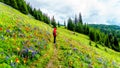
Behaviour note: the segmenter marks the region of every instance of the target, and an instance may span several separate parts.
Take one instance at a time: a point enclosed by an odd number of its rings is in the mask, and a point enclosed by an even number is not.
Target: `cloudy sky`
[[[50,17],[55,16],[56,21],[60,21],[60,23],[63,23],[64,19],[66,22],[69,17],[74,18],[75,14],[78,15],[79,13],[80,12],[81,12],[83,20],[84,23],[95,24],[106,24],[110,25],[111,24],[116,25],[120,25],[120,0],[26,0],[28,3],[29,1],[32,6],[33,7],[39,9],[41,9],[42,12],[47,13]]]

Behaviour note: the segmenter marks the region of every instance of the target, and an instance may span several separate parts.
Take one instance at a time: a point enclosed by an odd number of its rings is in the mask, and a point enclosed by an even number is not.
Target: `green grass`
[[[74,54],[76,55],[72,55],[70,57],[69,55],[70,59],[71,57],[72,56],[72,58],[74,57],[77,56],[77,58],[74,58],[75,62],[73,64],[74,67],[74,64],[77,64],[75,68],[79,67],[82,63],[83,67],[84,68],[88,68],[83,66],[88,66],[90,63],[93,67],[98,68],[102,68],[104,65],[105,67],[104,63],[108,64],[106,66],[109,68],[114,68],[114,67],[118,68],[120,63],[120,53],[114,51],[108,48],[101,46],[103,45],[97,44],[99,48],[97,48],[95,47],[96,43],[94,42],[92,42],[92,46],[89,45],[89,41],[90,41],[88,37],[88,36],[82,34],[76,33],[75,32],[75,36],[71,31],[69,31],[63,28],[58,28],[58,33],[59,31],[58,36],[58,43],[60,39],[61,40],[64,40],[64,42],[60,42],[64,48],[67,48],[66,51],[68,51],[69,54],[69,51],[73,53]],[[71,49],[76,48],[78,49],[77,53],[76,53]],[[63,56],[65,54],[63,54],[65,50],[63,50],[63,52],[60,48],[59,52],[60,50],[60,54],[61,52]],[[85,57],[87,55],[90,57],[86,62]],[[83,53],[82,57],[81,55],[80,57],[79,53]],[[100,61],[97,59],[102,59],[102,62],[98,62]],[[70,46],[68,45],[72,44],[72,46],[73,47],[69,48]],[[89,60],[92,62],[88,63],[88,61]],[[82,58],[83,56],[83,59],[78,59],[81,58]],[[105,50],[106,48],[107,52]],[[66,58],[65,62],[67,60]],[[115,66],[114,64],[115,61]],[[87,65],[86,63],[87,61]],[[63,43],[65,44],[62,44]],[[60,55],[61,57],[61,54]]]
[[[0,29],[1,27],[0,34],[0,67],[10,66],[13,63],[14,66],[17,67],[25,67],[25,68],[30,66],[31,64],[31,67],[35,67],[38,65],[35,65],[36,62],[39,62],[40,67],[45,67],[45,66],[49,60],[52,55],[53,50],[51,42],[51,38],[52,28],[46,24],[42,22],[36,20],[28,16],[23,14],[8,6],[0,3]],[[27,58],[27,62],[25,63],[23,63],[25,58],[22,58],[19,53],[22,51],[24,46],[28,48],[32,47],[35,51],[39,51],[39,53],[37,53],[33,59],[32,61],[30,58]],[[43,58],[44,59],[38,59],[46,55],[47,54],[49,55]],[[16,62],[16,60],[18,57],[19,63]],[[51,51],[50,52],[50,53],[47,52]],[[29,52],[31,53],[30,50]],[[30,54],[29,56],[31,56]],[[35,63],[33,63],[34,61]],[[7,32],[8,31],[10,32]],[[34,41],[36,42],[33,42]],[[25,44],[22,44],[23,43]]]
[[[95,68],[119,68],[120,66],[120,53],[118,52],[116,52],[108,48],[101,46],[103,45],[98,44],[98,49],[95,45],[97,44],[95,42],[91,42],[91,47],[89,44],[90,41],[88,36],[81,34],[77,33],[73,34],[73,32],[66,29],[64,29],[64,27],[57,28],[57,41],[56,48],[54,48],[52,33],[52,28],[48,25],[42,22],[38,21],[34,19],[28,15],[25,15],[14,9],[8,6],[1,3],[0,4],[0,68],[2,67],[7,68],[12,68],[16,67],[25,68],[45,68],[50,62],[50,60],[54,60],[51,62],[53,63],[52,67],[55,68],[61,67],[62,68],[69,68],[67,67],[74,68],[88,68],[91,66]],[[32,47],[33,49],[38,51],[40,53],[35,54],[35,57],[32,59],[28,58],[24,58],[19,54],[24,48],[22,47],[28,47],[26,48]],[[31,50],[29,50],[29,56],[31,56]],[[19,62],[16,62],[16,60],[18,57]],[[27,59],[25,64],[24,61],[25,59]],[[57,49],[56,50],[56,51],[53,50]]]

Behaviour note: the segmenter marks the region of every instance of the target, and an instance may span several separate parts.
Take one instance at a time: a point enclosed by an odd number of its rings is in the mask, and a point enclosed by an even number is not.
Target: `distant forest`
[[[78,19],[75,15],[75,19],[73,21],[70,17],[68,20],[68,22],[67,29],[68,29],[72,31],[73,31],[84,34],[89,36],[90,40],[92,40],[90,42],[90,46],[91,44],[91,42],[92,41],[96,42],[96,47],[98,47],[97,44],[100,44],[107,47],[112,49],[116,51],[120,51],[120,47],[119,43],[118,38],[120,34],[118,36],[117,33],[114,33],[115,30],[116,32],[120,29],[117,27],[113,28],[113,26],[111,26],[105,27],[101,25],[100,29],[101,27],[102,29],[103,30],[97,29],[95,29],[100,27],[95,26],[93,26],[97,28],[93,28],[91,25],[87,24],[83,24],[82,20],[82,16],[83,15],[79,14],[79,18]],[[110,31],[101,31],[104,30],[113,30],[109,32]],[[108,28],[109,27],[111,28]]]
[[[65,28],[67,28],[69,30],[84,34],[89,36],[90,40],[91,40],[90,43],[91,45],[91,41],[92,41],[96,42],[96,46],[98,44],[100,44],[107,47],[115,50],[116,51],[120,51],[120,47],[119,44],[118,39],[117,37],[119,36],[114,35],[113,31],[112,34],[105,32],[101,31],[101,30],[90,27],[89,25],[84,23],[83,25],[82,17],[81,13],[79,13],[79,17],[75,16],[75,19],[73,20],[70,18],[68,19],[67,24],[67,26],[65,21],[64,23]],[[50,19],[50,17],[46,14],[44,14],[40,9],[36,10],[38,9],[32,7],[29,3],[27,3],[23,0],[0,0],[0,2],[2,2],[8,5],[9,5],[14,8],[27,15],[29,14],[31,15],[36,19],[40,21],[46,22],[45,23],[54,26],[52,27],[57,27],[57,24],[55,20],[54,15],[52,19]],[[58,24],[60,28],[60,24],[58,22]]]
[[[107,33],[115,35],[119,40],[120,42],[120,26],[114,25],[110,25],[98,24],[88,24],[92,27],[94,28],[101,29],[99,30],[105,33],[105,34],[109,34]]]

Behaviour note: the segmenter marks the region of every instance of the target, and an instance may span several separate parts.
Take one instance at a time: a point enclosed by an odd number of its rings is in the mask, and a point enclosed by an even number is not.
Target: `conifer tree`
[[[44,21],[46,24],[50,24],[50,19],[47,14],[45,14],[43,15]]]
[[[30,7],[30,3],[28,3],[27,6],[29,14],[33,15],[33,11],[31,5]]]
[[[64,20],[64,25],[66,29],[66,22]]]
[[[58,21],[58,27],[60,27],[60,23]]]
[[[73,31],[74,30],[74,26],[73,22],[71,18],[69,18],[68,21],[67,27],[68,29]]]
[[[75,24],[79,23],[78,22],[77,16],[75,14]]]
[[[38,12],[38,16],[40,21],[45,21],[45,23],[49,23],[46,21],[47,17],[48,19],[47,14],[43,14],[41,10],[39,8]]]
[[[54,18],[54,15],[51,21],[51,25],[52,23],[53,27],[56,27],[56,22]]]
[[[28,14],[28,11],[26,3],[24,0],[17,0],[18,9],[23,13],[26,14]]]
[[[4,4],[4,0],[0,0],[0,2],[3,2]]]
[[[82,16],[80,12],[79,14],[79,17],[78,22],[82,24],[83,24],[82,20]]]
[[[4,3],[8,5],[10,5],[10,0],[4,0]]]
[[[16,1],[17,0],[9,0],[10,2],[10,4],[13,8],[18,9],[18,7]]]

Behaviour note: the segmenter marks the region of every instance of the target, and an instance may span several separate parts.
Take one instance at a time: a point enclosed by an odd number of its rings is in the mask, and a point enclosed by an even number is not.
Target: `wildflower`
[[[78,48],[73,48],[74,51],[78,50],[76,49]]]
[[[24,29],[28,32],[30,29],[27,27]]]
[[[70,44],[70,47],[72,47],[72,44]]]
[[[15,48],[18,50],[16,51],[20,51],[20,48],[19,47]]]
[[[5,40],[4,36],[2,35],[0,36],[1,40]]]
[[[99,63],[103,63],[103,59],[101,58],[97,58],[97,59]]]
[[[20,62],[18,58],[16,58],[15,62],[18,63]]]
[[[34,51],[29,49],[29,52],[33,53],[32,52]]]
[[[28,57],[28,50],[29,52],[28,48],[23,47],[25,48],[23,50],[22,48],[21,55],[23,58]]]
[[[33,50],[33,47],[31,45],[29,49],[32,50]]]
[[[28,48],[27,48],[24,50],[26,54],[27,52],[28,54]]]
[[[73,64],[73,62],[71,61],[69,61],[69,66],[72,66]]]
[[[6,60],[10,59],[9,58],[9,56],[6,56]]]
[[[88,68],[93,68],[92,64],[88,64]]]
[[[16,65],[14,64],[16,63],[12,62],[9,64],[13,67]]]
[[[74,62],[70,61],[70,65],[74,64],[72,63]]]
[[[26,43],[23,41],[21,41],[22,45],[24,45]]]
[[[45,44],[44,49],[46,49],[46,45]]]
[[[34,35],[37,36],[37,34],[38,33],[34,32]]]
[[[0,28],[0,32],[2,30],[1,26]]]
[[[112,65],[116,65],[116,62],[114,61],[113,60]]]
[[[35,30],[38,28],[34,27],[34,31]]]
[[[6,32],[10,32],[9,28],[8,30],[7,28]]]
[[[27,58],[25,58],[23,59],[24,65],[27,61]]]
[[[103,68],[107,68],[107,62],[105,60],[103,63]]]
[[[13,61],[14,60],[11,60],[11,64]]]
[[[32,58],[34,58],[37,53],[38,52],[34,51],[32,53]]]

